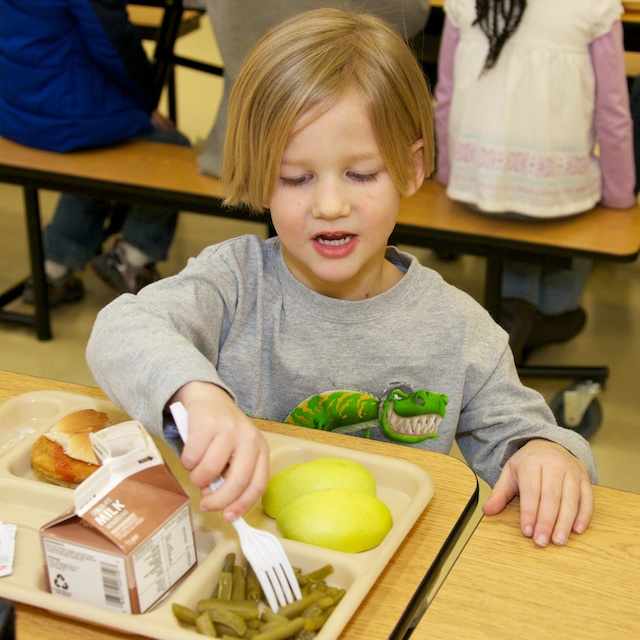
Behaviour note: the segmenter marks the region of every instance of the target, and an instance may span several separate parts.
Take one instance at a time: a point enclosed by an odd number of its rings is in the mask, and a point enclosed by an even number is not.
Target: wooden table
[[[522,640],[604,639],[609,638],[634,640],[640,637],[640,539],[637,532],[640,519],[640,495],[595,486],[596,508],[591,526],[583,535],[571,537],[566,547],[537,548],[519,532],[519,503],[515,499],[502,514],[483,518],[412,635],[411,640],[437,640],[515,638]]]
[[[387,455],[406,460],[427,470],[435,482],[435,492],[431,501],[389,563],[357,612],[346,627],[340,638],[373,640],[387,638],[402,638],[428,590],[432,588],[446,559],[477,505],[478,497],[478,486],[476,477],[466,465],[453,457],[396,445],[371,441],[264,421],[257,421],[260,429],[339,446]],[[133,636],[110,630],[89,626],[85,623],[67,619],[37,608],[16,603],[18,640],[75,640],[108,640],[122,639],[136,640]],[[99,389],[13,373],[0,371],[0,402],[18,394],[45,389],[67,391],[104,398]]]

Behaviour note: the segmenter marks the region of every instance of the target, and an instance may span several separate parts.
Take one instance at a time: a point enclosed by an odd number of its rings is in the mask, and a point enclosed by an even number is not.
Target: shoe
[[[104,282],[121,293],[131,293],[136,294],[144,287],[160,279],[160,275],[153,262],[141,267],[134,267],[127,263],[124,252],[117,244],[113,249],[97,257],[92,263],[93,269]]]
[[[525,346],[530,338],[538,312],[534,304],[524,300],[515,298],[503,298],[501,301],[498,322],[509,334],[509,343],[513,353],[516,366],[521,366],[524,361],[524,352]]]
[[[77,302],[83,299],[85,294],[83,284],[81,280],[70,272],[56,280],[46,277],[48,298],[48,307],[52,308],[62,304]],[[32,276],[25,281],[22,297],[24,303],[31,304],[35,304],[34,284]]]
[[[586,312],[581,308],[556,315],[545,315],[538,312],[528,339],[524,346],[524,357],[526,358],[529,353],[535,349],[550,344],[567,342],[579,334],[586,324]]]

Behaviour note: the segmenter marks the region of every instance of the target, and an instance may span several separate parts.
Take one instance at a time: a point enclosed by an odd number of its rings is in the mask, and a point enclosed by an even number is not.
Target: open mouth
[[[335,236],[319,235],[314,238],[316,241],[323,245],[330,246],[341,246],[346,244],[352,240],[355,236],[351,234],[342,234]]]

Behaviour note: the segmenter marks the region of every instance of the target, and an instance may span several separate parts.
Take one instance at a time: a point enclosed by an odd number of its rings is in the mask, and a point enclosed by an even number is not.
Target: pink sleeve
[[[633,127],[630,111],[624,59],[623,32],[621,21],[616,21],[609,33],[592,42],[590,46],[590,54],[596,80],[596,92],[594,118],[594,124],[597,140],[599,144],[602,179],[602,203],[606,206],[618,208],[627,208],[635,204],[634,188],[636,179],[633,146]]]
[[[447,184],[449,180],[450,170],[448,136],[450,107],[453,90],[453,73],[455,52],[460,36],[459,31],[446,17],[445,19],[438,60],[438,79],[435,91],[436,104],[434,110],[436,141],[437,146],[436,155],[436,172],[435,177],[440,183]]]

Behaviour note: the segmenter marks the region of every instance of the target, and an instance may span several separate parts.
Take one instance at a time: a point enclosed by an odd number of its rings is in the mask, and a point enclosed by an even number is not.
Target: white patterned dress
[[[530,0],[515,34],[506,43],[495,66],[482,75],[483,66],[488,50],[488,40],[475,21],[475,0],[445,0],[447,23],[443,40],[436,97],[436,122],[438,138],[438,178],[448,185],[447,195],[490,213],[516,213],[542,218],[569,215],[588,210],[601,201],[612,206],[628,207],[633,203],[634,172],[631,123],[624,67],[620,19],[623,9],[619,0]],[[595,151],[598,142],[600,158]]]

